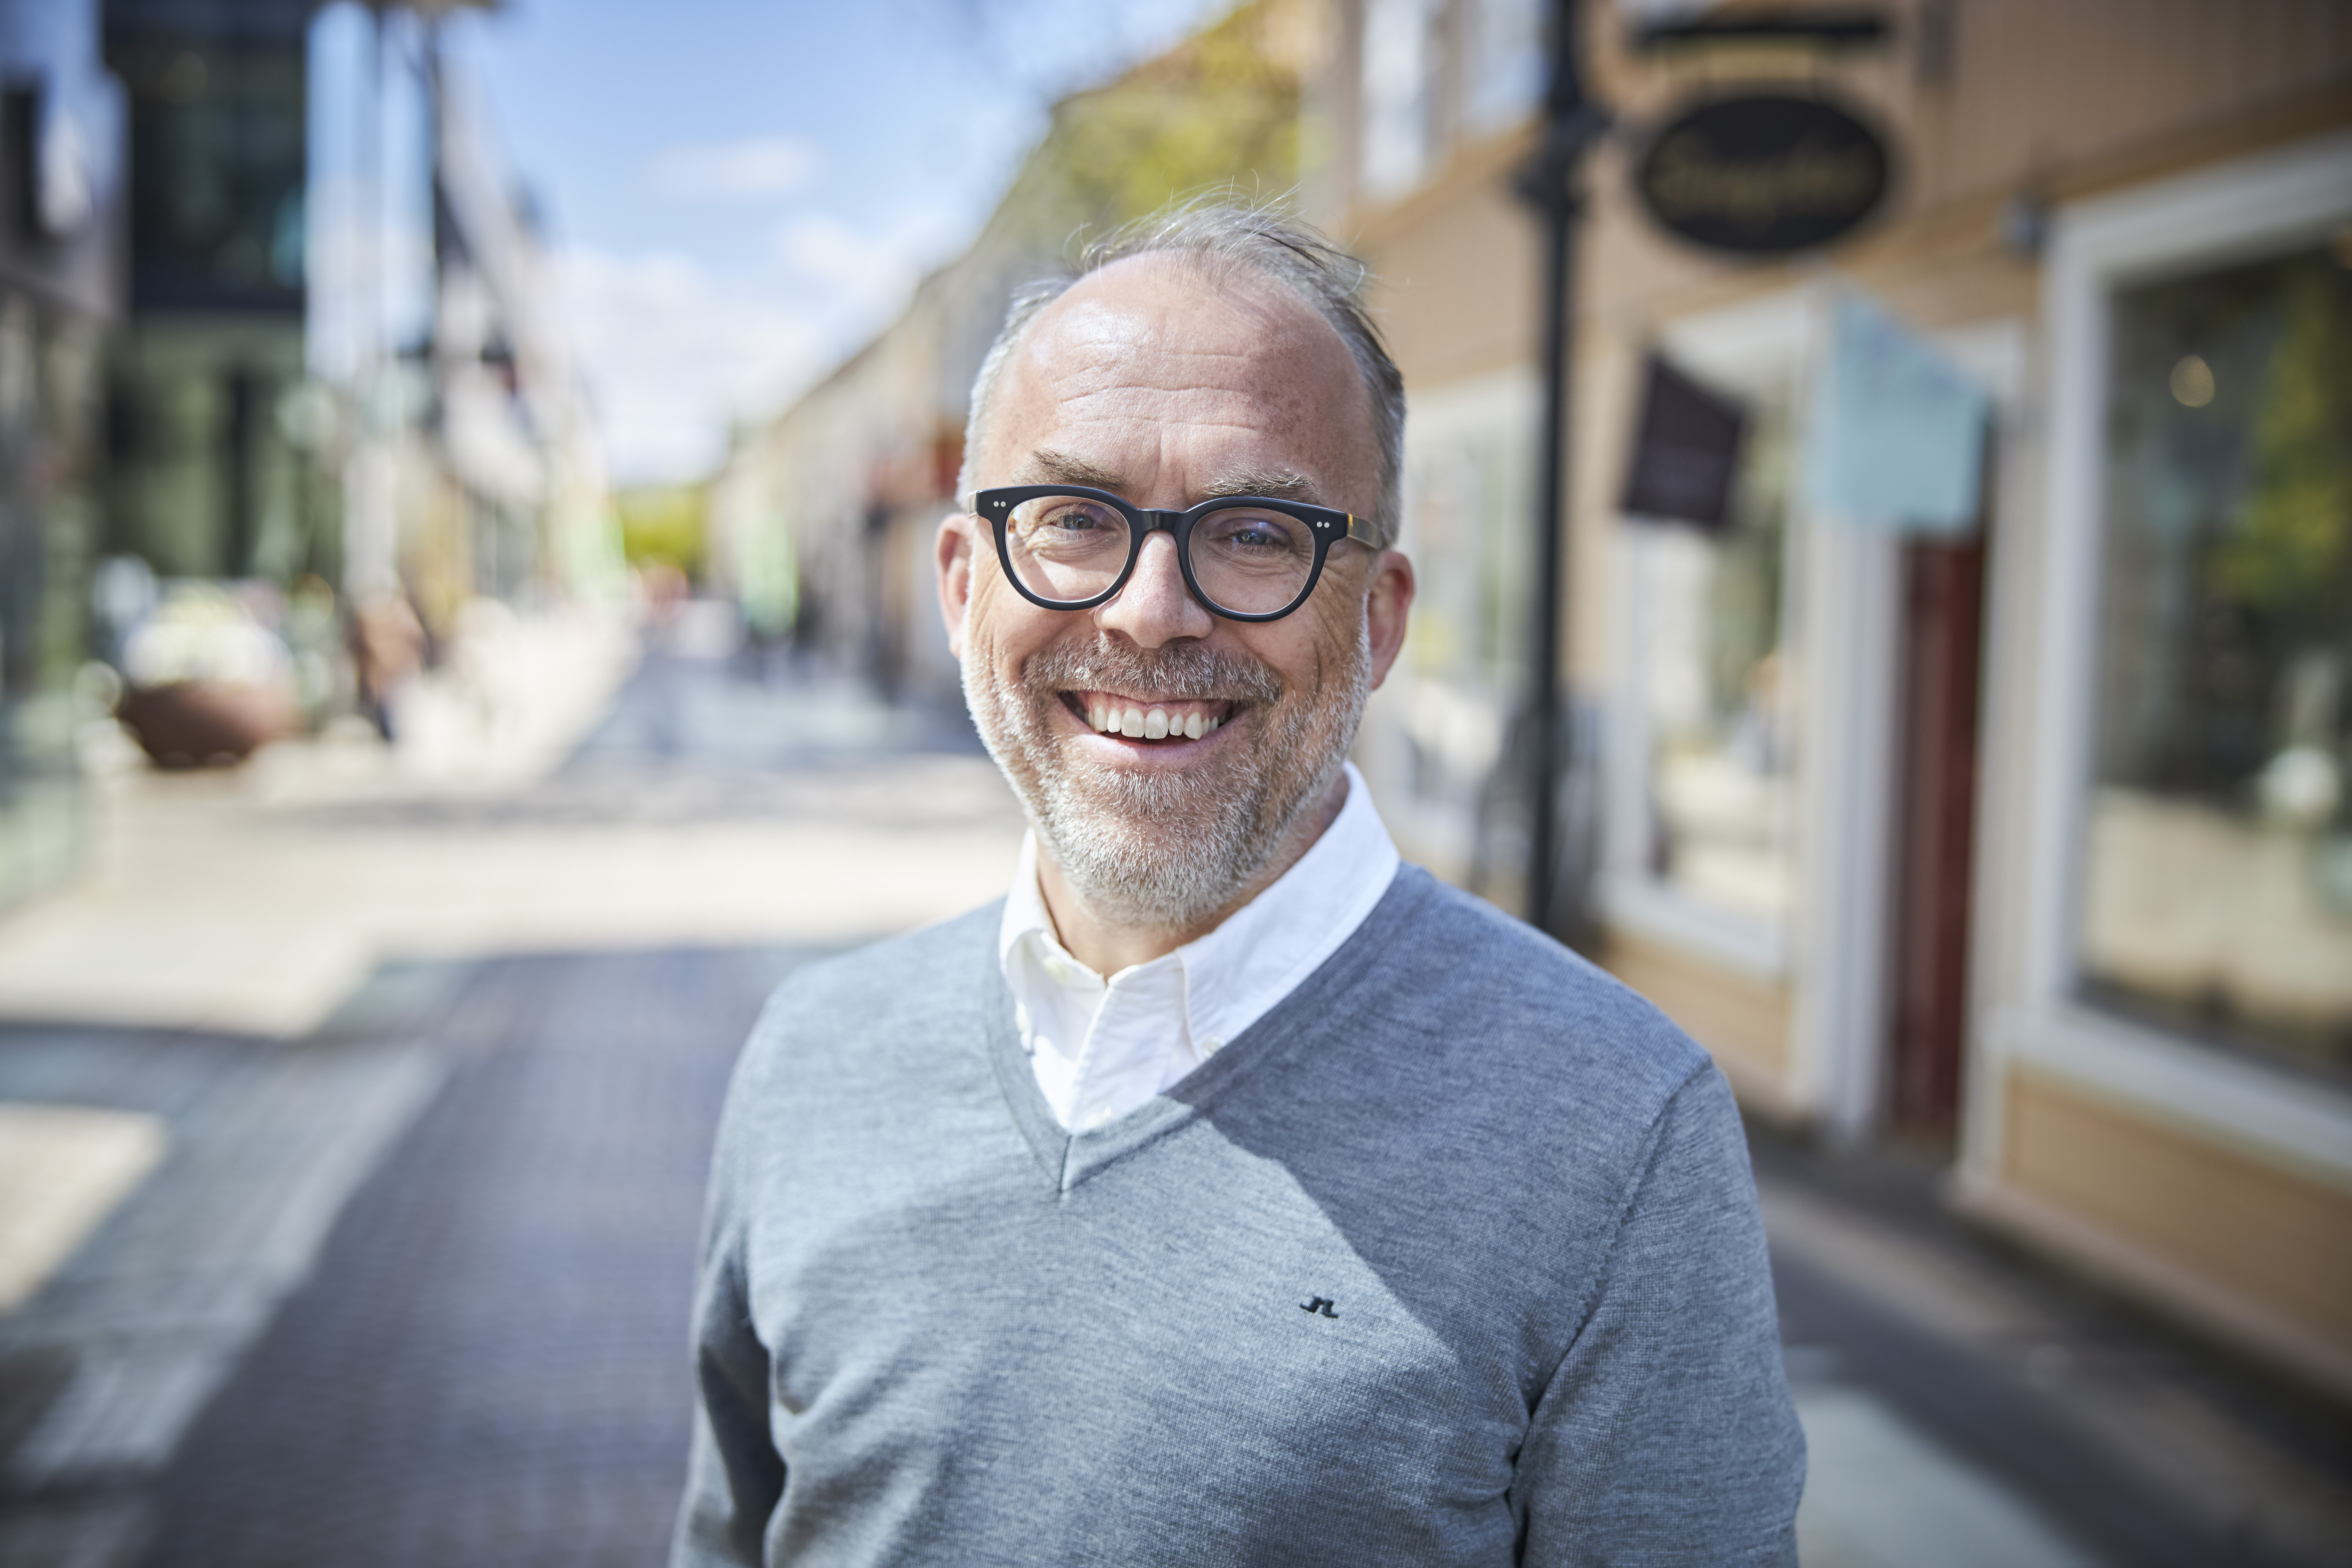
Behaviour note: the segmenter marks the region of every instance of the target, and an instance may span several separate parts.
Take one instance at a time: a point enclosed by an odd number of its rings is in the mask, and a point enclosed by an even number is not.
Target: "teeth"
[[[1223,720],[1196,711],[1180,716],[1171,715],[1165,707],[1130,707],[1098,697],[1092,699],[1088,712],[1089,724],[1097,731],[1139,739],[1159,740],[1171,738],[1196,740],[1218,728]]]

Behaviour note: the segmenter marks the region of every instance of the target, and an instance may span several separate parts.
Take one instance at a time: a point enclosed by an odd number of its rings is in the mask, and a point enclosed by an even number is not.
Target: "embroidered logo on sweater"
[[[1316,1296],[1308,1301],[1300,1304],[1302,1310],[1311,1313],[1318,1313],[1327,1318],[1336,1318],[1335,1302],[1330,1299]]]

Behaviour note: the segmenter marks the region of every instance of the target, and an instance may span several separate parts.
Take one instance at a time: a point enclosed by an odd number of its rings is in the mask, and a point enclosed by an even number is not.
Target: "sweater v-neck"
[[[1022,1044],[1011,996],[993,942],[984,945],[981,1010],[987,1053],[1006,1110],[1058,1195],[1066,1197],[1092,1175],[1141,1151],[1208,1110],[1245,1079],[1320,1036],[1328,1046],[1334,1039],[1320,1026],[1387,947],[1430,889],[1429,874],[1406,863],[1353,935],[1289,993],[1201,1066],[1133,1110],[1092,1130],[1065,1131],[1048,1106]]]

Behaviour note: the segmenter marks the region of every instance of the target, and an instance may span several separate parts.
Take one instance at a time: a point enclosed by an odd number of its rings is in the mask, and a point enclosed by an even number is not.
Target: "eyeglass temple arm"
[[[1375,524],[1371,520],[1349,514],[1347,521],[1346,536],[1376,550],[1382,547]]]

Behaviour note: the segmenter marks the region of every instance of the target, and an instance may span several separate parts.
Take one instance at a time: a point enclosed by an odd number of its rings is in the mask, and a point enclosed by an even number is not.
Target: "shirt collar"
[[[1350,762],[1343,765],[1349,789],[1340,812],[1327,830],[1283,876],[1213,930],[1145,968],[1176,961],[1185,978],[1185,1009],[1193,1038],[1228,1040],[1282,998],[1340,945],[1384,894],[1402,861],[1359,772]],[[1037,847],[1034,829],[1024,839],[999,929],[999,964],[1021,995],[1019,952],[1028,942],[1038,958],[1056,957],[1070,965],[1077,982],[1108,983],[1068,954],[1057,939],[1037,878]]]

